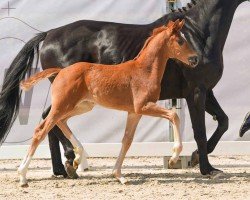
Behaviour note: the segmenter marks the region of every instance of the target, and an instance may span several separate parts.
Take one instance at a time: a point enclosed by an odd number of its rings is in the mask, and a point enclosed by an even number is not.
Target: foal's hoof
[[[169,169],[173,169],[176,163],[171,157],[168,163],[168,167]]]
[[[74,160],[73,163],[73,167],[76,171],[78,169],[79,163],[78,161]]]
[[[118,177],[115,178],[123,185],[127,185],[129,183],[127,179],[123,177],[118,178]]]
[[[66,161],[65,165],[65,169],[67,173],[69,178],[74,179],[80,178],[79,177],[77,173],[76,174],[76,169],[71,165],[70,164],[70,163]]]
[[[20,187],[25,188],[29,187],[28,183],[20,183]]]
[[[114,171],[112,172],[114,177],[123,185],[129,184],[128,183],[127,179],[122,176],[120,171],[118,171],[115,169],[116,170],[112,170]]]
[[[197,150],[193,152],[191,158],[191,166],[194,167],[199,164],[199,155]]]

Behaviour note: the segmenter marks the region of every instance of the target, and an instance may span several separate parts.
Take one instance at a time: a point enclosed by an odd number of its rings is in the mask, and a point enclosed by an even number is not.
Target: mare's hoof
[[[199,155],[197,150],[193,152],[191,158],[191,166],[194,167],[199,164]]]
[[[68,175],[64,167],[64,165],[62,168],[58,169],[55,171],[53,171],[53,176],[56,177],[63,176],[65,178],[69,177],[68,176]]]
[[[209,174],[203,175],[206,177],[210,179],[214,179],[212,180],[218,179],[224,177],[224,172],[220,170],[216,169],[212,170]]]
[[[208,178],[214,179],[218,179],[223,177],[224,176],[224,172],[220,170],[215,170],[211,172],[209,176],[211,176]]]
[[[248,112],[245,117],[243,122],[240,128],[239,134],[241,138],[242,137],[243,137],[246,132],[250,129],[250,112]]]
[[[76,169],[71,165],[69,164],[71,163],[66,162],[65,165],[65,169],[69,178],[74,179],[80,178],[79,177],[77,173],[76,174]]]

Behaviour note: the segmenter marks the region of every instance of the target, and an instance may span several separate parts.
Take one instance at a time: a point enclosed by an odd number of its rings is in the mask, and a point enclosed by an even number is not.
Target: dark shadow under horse
[[[220,106],[215,97],[212,90],[221,78],[223,71],[223,49],[231,24],[236,9],[244,0],[193,0],[187,7],[175,12],[166,15],[151,24],[145,25],[134,25],[105,22],[83,20],[39,34],[28,42],[19,53],[12,63],[4,78],[3,88],[0,97],[0,139],[2,143],[7,135],[18,113],[21,93],[19,86],[21,80],[23,80],[27,74],[29,75],[36,51],[39,56],[39,46],[40,42],[45,41],[40,51],[42,67],[45,69],[55,66],[59,66],[64,67],[77,62],[83,61],[106,64],[117,64],[134,58],[141,48],[146,39],[154,28],[161,26],[170,20],[185,19],[186,23],[183,32],[190,43],[198,53],[200,58],[200,63],[196,69],[190,70],[184,67],[182,63],[172,60],[167,63],[168,66],[162,81],[162,87],[160,99],[185,98],[187,102],[190,113],[194,135],[198,148],[193,154],[192,164],[195,165],[200,161],[200,170],[203,175],[210,175],[218,171],[209,164],[208,154],[212,152],[220,139],[224,133],[228,128],[228,118]],[[74,158],[74,154],[70,143],[61,133],[60,128],[56,127],[49,133],[49,139],[53,165],[53,170],[56,175],[66,175],[61,159],[58,139],[62,142],[68,162],[71,163]],[[214,117],[218,122],[218,126],[211,138],[207,142],[205,122],[205,111]]]

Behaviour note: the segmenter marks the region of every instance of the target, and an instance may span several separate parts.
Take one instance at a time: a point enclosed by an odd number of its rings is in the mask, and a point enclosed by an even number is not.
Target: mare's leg
[[[27,186],[27,181],[26,176],[30,162],[38,146],[46,136],[51,128],[55,125],[56,121],[56,117],[51,116],[48,116],[44,121],[39,124],[39,125],[35,130],[35,132],[33,136],[32,143],[30,147],[27,155],[23,160],[21,164],[18,169],[18,171],[20,178],[20,185],[23,186]]]
[[[62,144],[65,151],[64,155],[65,155],[67,159],[66,163],[73,165],[73,160],[75,157],[73,150],[73,146],[72,145],[69,141],[62,133],[60,129],[56,126],[54,126],[50,131],[48,135],[50,151],[51,155],[52,163],[52,167],[54,175],[62,175],[66,178],[68,176],[66,172],[63,163],[62,165],[61,153],[59,143],[59,139]],[[43,119],[45,119],[49,112],[51,108],[51,105],[50,107],[46,109],[46,110],[43,114]],[[77,177],[76,173],[74,177]]]
[[[206,95],[205,109],[207,113],[208,113],[213,116],[216,121],[217,119],[218,125],[218,127],[217,128],[207,143],[207,150],[208,154],[212,153],[219,141],[223,134],[228,130],[229,122],[228,116],[226,115],[220,106],[215,97],[212,90],[209,90]],[[191,163],[193,167],[199,163],[199,159],[198,150],[197,150],[193,152],[192,156],[192,160]]]
[[[205,111],[206,93],[206,89],[201,86],[202,87],[196,87],[193,92],[189,95],[187,99],[187,103],[189,108],[190,115],[194,132],[194,137],[198,147],[200,166],[200,170],[203,175],[212,175],[216,174],[219,170],[213,168],[209,162],[208,158],[207,141],[205,123]]]
[[[133,140],[135,131],[138,124],[141,118],[141,115],[139,115],[132,113],[128,113],[126,127],[124,135],[122,142],[122,147],[120,151],[120,153],[117,159],[113,172],[113,174],[117,180],[123,184],[127,183],[127,180],[123,177],[121,173],[121,169],[124,159],[129,148],[130,147]]]
[[[182,142],[182,138],[181,138],[179,126],[180,126],[180,121],[178,115],[173,110],[169,110],[165,108],[163,108],[157,105],[156,103],[150,102],[144,104],[139,102],[136,106],[135,104],[135,110],[137,114],[146,115],[168,119],[173,125],[174,135],[174,139],[173,154],[170,160],[169,165],[172,166],[178,161],[180,153],[181,153],[183,147]]]

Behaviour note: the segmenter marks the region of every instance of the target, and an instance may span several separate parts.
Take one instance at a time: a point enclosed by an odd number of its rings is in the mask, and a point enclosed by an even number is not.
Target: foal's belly
[[[120,86],[121,87],[108,88],[105,90],[100,89],[102,88],[95,88],[91,91],[90,91],[92,98],[93,102],[104,107],[119,110],[134,112],[134,104],[132,96],[131,88],[122,87]]]

